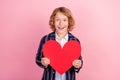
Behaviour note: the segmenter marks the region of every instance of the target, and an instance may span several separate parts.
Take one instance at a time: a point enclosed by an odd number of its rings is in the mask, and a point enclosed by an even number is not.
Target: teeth
[[[64,29],[64,27],[57,27],[60,29]]]

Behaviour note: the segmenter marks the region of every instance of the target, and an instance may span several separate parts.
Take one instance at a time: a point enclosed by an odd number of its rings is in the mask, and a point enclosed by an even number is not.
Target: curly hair
[[[55,26],[54,23],[55,17],[57,13],[57,12],[61,12],[62,13],[66,16],[67,16],[68,20],[68,31],[72,31],[73,27],[74,29],[75,22],[71,12],[68,8],[64,7],[59,7],[57,8],[53,11],[51,16],[50,17],[49,23],[50,27],[53,31],[55,30]]]

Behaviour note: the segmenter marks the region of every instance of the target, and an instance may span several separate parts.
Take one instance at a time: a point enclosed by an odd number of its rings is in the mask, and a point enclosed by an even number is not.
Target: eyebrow
[[[62,17],[66,19],[68,18],[66,17]],[[57,18],[61,18],[59,17],[54,17]]]

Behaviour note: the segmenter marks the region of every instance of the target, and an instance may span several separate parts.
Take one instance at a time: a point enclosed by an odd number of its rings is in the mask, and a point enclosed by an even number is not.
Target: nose
[[[59,25],[63,25],[63,21],[60,20]]]

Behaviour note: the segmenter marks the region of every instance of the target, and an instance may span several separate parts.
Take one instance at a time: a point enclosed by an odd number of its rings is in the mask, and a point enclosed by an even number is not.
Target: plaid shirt
[[[55,80],[55,75],[56,71],[49,65],[46,67],[41,64],[41,58],[45,57],[44,56],[42,51],[42,47],[46,41],[51,40],[55,40],[55,32],[53,32],[47,35],[42,38],[37,52],[36,57],[36,64],[41,67],[44,68],[44,72],[43,75],[42,80]],[[66,73],[66,80],[75,80],[75,72],[79,72],[79,71],[82,67],[83,63],[82,56],[79,57],[79,58],[82,62],[82,64],[80,68],[78,69],[72,66]],[[68,42],[70,40],[74,40],[78,42],[81,42],[76,38],[72,35],[72,34],[68,32]]]

